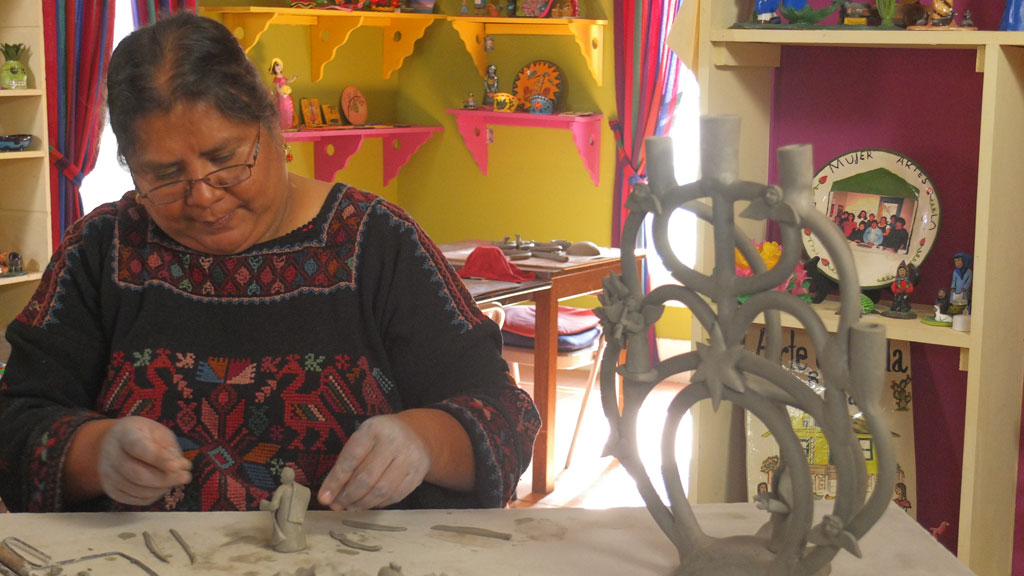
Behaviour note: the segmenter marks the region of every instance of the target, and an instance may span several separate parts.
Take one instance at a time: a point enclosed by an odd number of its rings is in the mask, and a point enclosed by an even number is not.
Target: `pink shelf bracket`
[[[317,179],[328,182],[333,182],[337,173],[345,168],[350,157],[359,150],[364,139],[363,135],[354,134],[343,136],[324,138],[314,142],[314,171]]]
[[[600,151],[602,114],[583,116],[542,115],[538,114],[497,112],[482,110],[468,110],[454,109],[447,111],[455,116],[458,130],[462,136],[466,146],[481,172],[486,175],[488,171],[488,159],[487,126],[491,124],[498,125],[566,129],[571,132],[576,148],[595,186],[599,185],[600,175]]]
[[[434,133],[440,131],[442,127],[427,127],[415,132],[392,133],[383,135],[382,141],[383,153],[383,183],[385,187],[392,179],[396,177],[401,168],[405,165],[413,154],[417,152],[424,143],[432,137]]]
[[[380,126],[369,125],[361,128],[352,127],[348,128],[290,131],[284,133],[284,140],[291,142],[314,142],[314,172],[317,179],[329,182],[333,182],[338,172],[344,169],[352,155],[359,151],[365,138],[381,138],[383,149],[383,184],[387,185],[408,161],[434,133],[443,130],[441,126]]]

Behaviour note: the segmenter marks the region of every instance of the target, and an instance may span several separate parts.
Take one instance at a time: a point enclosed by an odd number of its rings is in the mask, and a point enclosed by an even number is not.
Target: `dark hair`
[[[227,118],[243,122],[264,123],[268,128],[277,124],[278,111],[267,87],[231,32],[218,22],[186,11],[165,15],[152,24],[134,31],[120,42],[111,55],[107,81],[107,96],[111,126],[118,143],[118,158],[123,163],[135,151],[137,143],[136,127],[139,120],[155,113],[167,113],[176,105],[183,103],[206,103]]]

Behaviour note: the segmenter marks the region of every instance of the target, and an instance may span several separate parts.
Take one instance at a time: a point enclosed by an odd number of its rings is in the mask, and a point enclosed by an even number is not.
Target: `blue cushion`
[[[576,334],[566,335],[559,335],[557,348],[558,352],[570,352],[587,348],[593,345],[601,335],[601,327],[597,327]],[[505,345],[532,349],[534,346],[534,338],[523,336],[502,330],[502,338]]]

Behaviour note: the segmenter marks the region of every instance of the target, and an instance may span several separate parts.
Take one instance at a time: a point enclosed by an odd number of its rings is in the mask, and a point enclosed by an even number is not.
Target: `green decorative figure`
[[[896,0],[876,0],[876,7],[881,18],[881,27],[894,27],[894,18],[897,8],[897,4]]]
[[[780,7],[779,12],[785,17],[789,24],[798,25],[813,25],[823,20],[835,12],[841,5],[844,0],[833,0],[832,5],[819,9],[813,9],[807,5],[806,0],[789,0]]]
[[[11,44],[3,43],[0,47],[5,59],[3,66],[0,69],[0,88],[5,89],[27,89],[27,73],[25,68],[21,61],[21,57],[25,54],[26,48],[24,44]]]

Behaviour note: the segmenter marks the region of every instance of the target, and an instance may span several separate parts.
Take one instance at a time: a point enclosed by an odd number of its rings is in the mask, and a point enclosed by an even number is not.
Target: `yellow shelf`
[[[490,35],[515,34],[524,35],[568,35],[574,38],[598,86],[603,85],[603,55],[604,29],[608,21],[573,18],[513,18],[453,16],[447,18],[459,35],[479,72],[482,77],[486,76],[487,59],[483,44],[483,37]]]
[[[423,36],[427,27],[445,16],[432,14],[261,7],[200,7],[200,13],[205,16],[218,17],[223,24],[232,31],[247,54],[271,25],[305,26],[310,28],[311,60],[311,76],[314,82],[322,80],[325,66],[334,58],[337,51],[348,39],[352,31],[360,27],[376,27],[382,29],[382,75],[386,79],[396,70],[400,68],[406,57],[412,54],[415,42]]]

